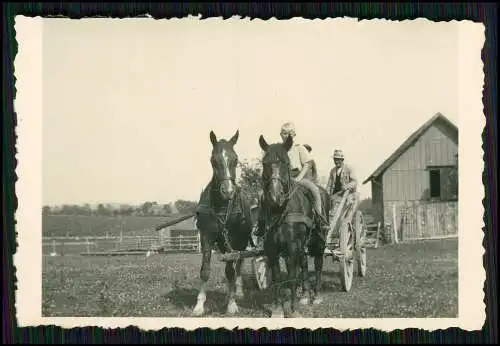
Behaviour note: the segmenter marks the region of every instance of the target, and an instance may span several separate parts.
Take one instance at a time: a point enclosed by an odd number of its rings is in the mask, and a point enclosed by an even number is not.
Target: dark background
[[[2,241],[2,268],[3,314],[2,334],[4,343],[173,343],[301,343],[494,343],[498,343],[497,314],[497,214],[497,177],[496,173],[497,141],[496,119],[497,69],[497,21],[498,5],[493,3],[425,3],[369,4],[331,3],[312,4],[297,3],[225,4],[217,3],[207,4],[187,3],[181,4],[93,3],[51,3],[45,4],[23,3],[2,3],[3,25],[3,77],[2,176],[3,196]],[[483,182],[485,186],[484,247],[486,252],[483,258],[487,276],[484,288],[487,307],[487,319],[482,331],[468,332],[453,328],[444,331],[426,332],[415,329],[382,333],[372,329],[342,332],[331,329],[306,330],[284,329],[276,331],[260,330],[216,330],[200,329],[192,333],[181,329],[166,329],[156,332],[142,332],[134,327],[118,330],[104,330],[96,328],[86,328],[66,330],[58,327],[40,327],[18,328],[15,317],[15,274],[12,257],[16,250],[14,213],[18,206],[14,186],[17,178],[15,174],[15,134],[16,118],[13,108],[13,100],[15,96],[15,81],[13,69],[13,62],[17,52],[14,27],[15,15],[36,16],[60,16],[77,18],[97,16],[123,18],[143,15],[147,13],[157,19],[201,14],[203,18],[220,16],[228,18],[234,15],[264,19],[274,18],[283,19],[299,16],[309,19],[346,16],[364,19],[383,18],[393,20],[403,20],[421,17],[436,21],[467,20],[484,23],[486,40],[482,55],[485,73],[483,100],[486,125],[483,135],[485,168],[483,174]]]

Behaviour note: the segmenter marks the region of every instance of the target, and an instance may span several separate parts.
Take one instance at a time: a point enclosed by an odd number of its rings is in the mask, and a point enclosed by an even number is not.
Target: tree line
[[[117,216],[166,216],[172,214],[186,214],[194,211],[198,201],[180,200],[167,204],[160,204],[154,201],[147,201],[139,205],[134,206],[129,204],[113,205],[103,203],[93,207],[88,204],[80,205],[74,205],[66,204],[55,207],[43,206],[43,215],[85,215],[89,216],[94,215]],[[261,177],[262,171],[260,158],[251,160],[245,160],[239,163],[240,175],[238,179],[238,183],[243,191],[248,194],[253,203],[257,201],[262,193]],[[369,198],[362,200],[359,208],[366,212],[371,211],[371,199]]]
[[[65,204],[58,206],[43,206],[43,215],[69,215],[92,216],[167,216],[173,214],[186,214],[194,211],[197,204],[195,201],[183,200],[178,200],[173,203],[165,204],[161,204],[155,201],[147,201],[139,205],[121,204],[118,205],[102,203],[92,206],[89,204],[78,205],[72,204]]]

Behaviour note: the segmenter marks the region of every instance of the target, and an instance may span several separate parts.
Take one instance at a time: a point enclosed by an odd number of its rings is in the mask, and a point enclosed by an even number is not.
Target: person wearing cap
[[[328,182],[326,188],[330,196],[334,201],[334,205],[339,202],[340,202],[341,196],[346,190],[353,192],[351,195],[351,200],[356,197],[355,194],[357,187],[357,180],[351,167],[344,163],[344,154],[342,150],[336,149],[334,152],[333,158],[335,165],[330,172]]]
[[[314,162],[309,152],[310,148],[300,144],[294,143],[288,152],[290,163],[291,176],[296,182],[308,188],[312,193],[314,197],[314,208],[319,220],[319,225],[323,230],[328,231],[329,227],[329,224],[326,218],[323,214],[321,197],[319,187],[314,182]],[[288,122],[281,127],[281,131],[280,133],[283,143],[287,140],[290,135],[294,139],[296,135],[294,123]],[[259,220],[259,226],[255,235],[259,236],[263,235],[263,224],[264,220]]]

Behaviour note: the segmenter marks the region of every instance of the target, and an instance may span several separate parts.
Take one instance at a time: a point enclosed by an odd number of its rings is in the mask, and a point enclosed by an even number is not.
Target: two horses
[[[274,289],[274,310],[281,306],[284,318],[296,315],[296,292],[299,280],[302,284],[302,292],[301,303],[306,304],[312,300],[316,304],[321,302],[320,292],[323,257],[325,247],[324,236],[315,224],[312,200],[308,189],[293,181],[290,176],[288,152],[293,144],[291,138],[284,143],[273,144],[269,145],[261,135],[259,139],[260,148],[264,151],[262,176],[264,193],[260,212],[265,214],[267,229],[264,239],[264,252],[269,261]],[[201,283],[193,316],[200,316],[204,314],[207,285],[210,275],[212,250],[217,247],[221,253],[244,250],[253,243],[251,237],[253,223],[248,196],[236,184],[236,169],[239,158],[234,149],[239,135],[238,130],[230,140],[218,139],[211,130],[210,137],[212,145],[211,163],[212,167],[212,179],[201,194],[197,210],[197,227],[200,233],[202,258],[200,273]],[[242,259],[226,262],[225,274],[229,294],[227,313],[232,314],[239,312],[236,298],[244,295],[241,273]],[[308,260],[305,250],[306,246],[310,256],[314,257],[316,283],[311,290],[308,279]],[[285,283],[281,282],[280,257],[285,258],[288,274]],[[324,189],[322,195],[325,210],[329,210],[329,200]],[[281,286],[288,286],[288,291],[283,291]]]

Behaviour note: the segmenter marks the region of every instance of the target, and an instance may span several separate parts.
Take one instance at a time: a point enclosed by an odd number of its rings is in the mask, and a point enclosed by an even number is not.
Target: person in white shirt
[[[308,188],[312,192],[314,200],[313,202],[315,211],[319,222],[319,225],[323,231],[328,232],[330,226],[326,218],[323,214],[321,197],[319,187],[314,182],[315,178],[313,172],[314,163],[308,149],[303,145],[296,143],[294,143],[288,152],[288,156],[290,161],[290,167],[292,179],[298,183]],[[296,136],[295,127],[293,123],[288,122],[282,126],[280,134],[284,143],[290,135],[293,139]],[[264,225],[262,224],[263,220],[259,220],[259,225],[255,233],[256,236],[260,236],[264,235]]]

